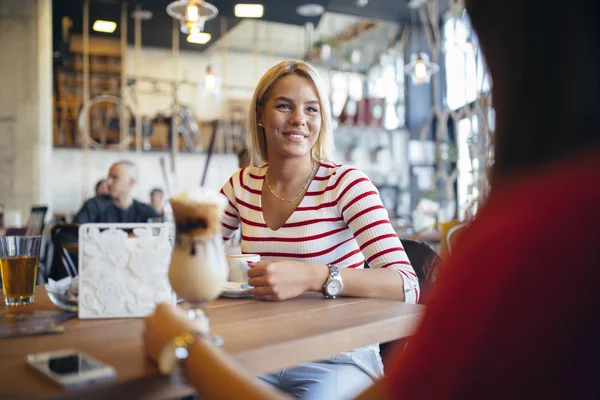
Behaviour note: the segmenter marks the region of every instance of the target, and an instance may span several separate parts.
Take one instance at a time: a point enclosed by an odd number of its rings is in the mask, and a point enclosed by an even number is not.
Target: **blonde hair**
[[[316,70],[309,64],[303,61],[288,60],[279,63],[269,69],[260,80],[254,92],[250,106],[248,120],[248,137],[247,144],[251,159],[251,164],[260,165],[268,163],[267,146],[263,127],[258,127],[257,115],[260,108],[265,106],[273,86],[281,79],[290,75],[298,75],[310,81],[316,90],[320,105],[321,117],[321,128],[316,142],[311,150],[311,156],[316,160],[332,160],[333,144],[333,139],[331,119],[331,108],[325,84]]]

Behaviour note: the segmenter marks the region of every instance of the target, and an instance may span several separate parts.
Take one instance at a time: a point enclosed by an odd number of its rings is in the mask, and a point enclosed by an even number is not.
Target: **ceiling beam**
[[[228,47],[227,50],[228,53],[245,55],[246,54],[254,56],[256,55],[263,56],[271,56],[275,58],[290,59],[298,59],[299,55],[298,53],[281,53],[277,52],[275,53],[264,50],[259,50],[256,54],[252,49],[233,47]]]
[[[375,29],[381,25],[381,22],[369,19],[365,19],[347,28],[339,34],[330,39],[330,45],[334,48],[338,48],[349,42],[358,38],[365,33]],[[307,61],[312,62],[320,59],[320,47],[316,46],[312,46],[306,57]]]

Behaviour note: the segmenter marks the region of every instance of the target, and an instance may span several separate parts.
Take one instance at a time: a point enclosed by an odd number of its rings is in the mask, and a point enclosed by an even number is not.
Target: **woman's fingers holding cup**
[[[279,294],[277,290],[273,287],[271,286],[256,286],[251,290],[251,294],[258,297],[262,300],[279,300]]]
[[[263,266],[263,262],[257,262],[259,263],[254,263],[251,265],[249,264],[251,268],[248,270],[247,275],[249,279],[267,275],[267,272],[264,265]]]
[[[268,286],[269,286],[271,282],[270,282],[268,277],[263,275],[259,275],[261,276],[251,277],[248,281],[248,285],[255,287]]]

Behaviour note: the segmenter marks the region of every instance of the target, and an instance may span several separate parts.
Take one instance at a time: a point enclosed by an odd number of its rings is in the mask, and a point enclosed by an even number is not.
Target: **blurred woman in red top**
[[[363,400],[386,399],[565,399],[600,398],[600,278],[600,110],[600,1],[576,0],[561,2],[550,0],[467,0],[466,6],[489,67],[493,83],[492,93],[496,112],[495,163],[491,172],[492,191],[487,203],[464,235],[442,274],[421,325],[406,350],[390,361],[384,378],[358,397]],[[248,378],[218,350],[199,339],[186,360],[186,375],[205,399],[220,399],[239,398],[279,399],[283,397]],[[168,339],[190,328],[184,314],[171,307],[162,305],[148,321],[145,348],[153,359]]]
[[[403,354],[387,369],[382,398],[425,399],[507,399],[600,398],[600,276],[600,131],[598,115],[600,100],[600,1],[572,0],[568,2],[533,0],[469,0],[466,6],[489,67],[493,83],[492,93],[497,121],[494,147],[495,162],[491,172],[491,194],[485,207],[462,237],[457,250],[447,265],[420,328]]]

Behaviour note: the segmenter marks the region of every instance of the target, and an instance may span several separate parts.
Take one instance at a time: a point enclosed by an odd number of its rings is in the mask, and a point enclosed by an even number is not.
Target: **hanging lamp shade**
[[[206,99],[207,96],[217,100],[221,99],[222,87],[222,77],[218,74],[213,71],[210,65],[208,65],[205,72],[200,81],[199,90],[200,90],[199,94],[202,99]]]
[[[182,33],[187,34],[191,33],[193,31],[203,31],[205,22],[214,18],[218,15],[218,10],[214,5],[203,0],[176,0],[169,4],[166,8],[168,15],[180,21],[180,29]]]
[[[439,65],[430,61],[427,54],[422,52],[418,52],[411,55],[411,62],[405,65],[405,73],[412,78],[412,83],[416,85],[429,83],[432,75],[439,71]]]
[[[217,87],[217,80],[216,75],[212,72],[212,68],[209,64],[206,69],[206,73],[204,79],[205,89],[210,92],[215,91]]]
[[[202,44],[206,44],[211,38],[211,34],[206,32],[201,31],[198,27],[194,26],[190,31],[188,35],[187,40],[189,43]]]

